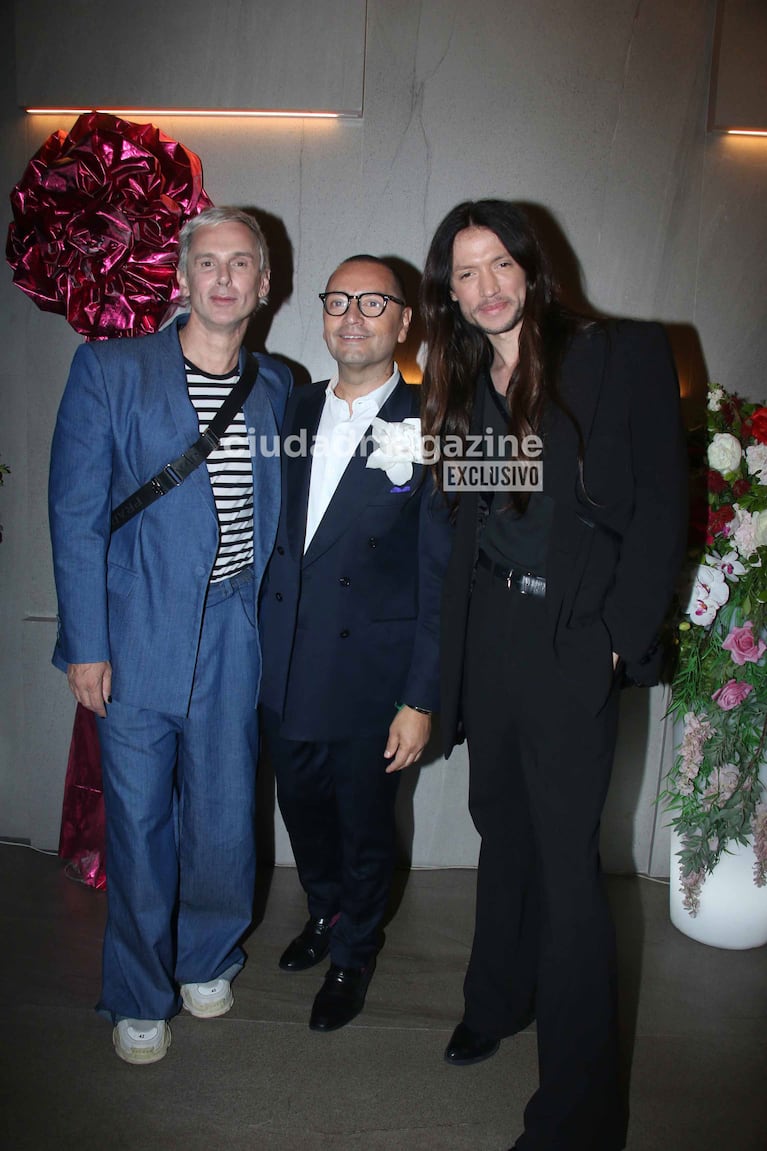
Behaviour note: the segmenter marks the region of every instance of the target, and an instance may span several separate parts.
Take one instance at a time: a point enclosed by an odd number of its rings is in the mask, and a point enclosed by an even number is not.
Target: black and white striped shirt
[[[210,581],[215,582],[231,577],[253,561],[253,495],[252,462],[245,418],[241,409],[230,424],[218,448],[212,451],[206,460],[219,522],[219,547]],[[207,374],[185,359],[188,392],[197,415],[201,433],[207,428],[239,377],[239,371],[223,376]]]

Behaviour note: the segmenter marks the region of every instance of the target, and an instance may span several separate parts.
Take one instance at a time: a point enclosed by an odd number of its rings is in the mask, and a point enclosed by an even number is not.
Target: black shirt
[[[546,563],[554,503],[544,492],[532,492],[525,512],[521,517],[511,502],[511,493],[507,491],[487,491],[483,494],[489,509],[479,537],[479,547],[494,561],[510,569],[527,572],[541,576],[545,575]],[[483,446],[486,460],[511,459],[511,444],[501,442],[500,437],[508,436],[508,410],[506,400],[496,390],[488,373],[483,373],[478,384],[484,389],[483,410],[483,428],[491,433],[493,446],[489,447],[486,436]]]

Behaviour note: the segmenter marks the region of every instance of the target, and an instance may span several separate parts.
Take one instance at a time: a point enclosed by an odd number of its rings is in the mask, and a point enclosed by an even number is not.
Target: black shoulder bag
[[[252,390],[258,374],[257,360],[248,355],[241,375],[209,425],[197,440],[184,452],[139,488],[113,511],[111,517],[111,532],[116,531],[141,511],[178,486],[197,468],[220,443],[221,438]]]

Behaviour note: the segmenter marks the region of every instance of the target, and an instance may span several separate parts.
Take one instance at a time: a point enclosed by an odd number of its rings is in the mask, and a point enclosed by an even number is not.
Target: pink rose
[[[751,684],[733,679],[730,679],[724,686],[713,693],[711,698],[724,710],[731,710],[738,706],[750,694],[753,689]]]
[[[721,646],[729,652],[734,663],[740,666],[747,662],[752,663],[757,663],[767,649],[767,644],[761,639],[755,641],[752,630],[753,626],[752,621],[748,621],[741,627],[733,627]]]

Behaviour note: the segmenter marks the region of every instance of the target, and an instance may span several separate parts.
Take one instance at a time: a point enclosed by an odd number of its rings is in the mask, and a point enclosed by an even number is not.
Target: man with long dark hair
[[[465,1012],[444,1053],[449,1064],[466,1066],[493,1055],[502,1040],[537,1020],[540,1086],[527,1106],[517,1151],[619,1151],[625,1140],[625,1120],[618,1080],[614,933],[600,875],[598,847],[600,820],[614,755],[620,682],[656,683],[660,660],[658,638],[684,547],[685,483],[677,381],[667,342],[659,325],[589,321],[568,311],[559,301],[544,251],[525,213],[509,201],[486,200],[458,205],[437,228],[428,256],[421,290],[429,353],[423,388],[423,431],[454,453],[435,464],[435,475],[452,507],[456,540],[444,587],[442,622],[442,732],[447,756],[465,732],[470,758],[470,810],[481,839],[475,933],[465,984]]]

